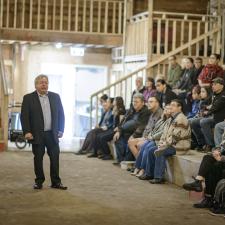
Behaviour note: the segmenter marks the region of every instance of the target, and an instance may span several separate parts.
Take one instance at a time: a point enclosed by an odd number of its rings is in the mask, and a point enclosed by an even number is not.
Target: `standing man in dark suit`
[[[45,75],[40,75],[35,78],[35,85],[36,91],[33,92],[24,96],[22,105],[21,114],[21,121],[23,130],[25,137],[28,141],[32,143],[32,151],[34,155],[34,169],[36,177],[34,186],[32,187],[35,189],[42,189],[42,185],[45,179],[43,168],[43,157],[45,153],[45,147],[47,148],[47,152],[49,156],[50,160],[50,166],[51,188],[55,188],[65,190],[68,188],[63,186],[60,179],[59,174],[59,155],[60,151],[59,146],[59,142],[58,138],[60,138],[63,136],[64,128],[64,124],[65,120],[63,108],[59,95],[55,93],[48,91],[48,77]]]

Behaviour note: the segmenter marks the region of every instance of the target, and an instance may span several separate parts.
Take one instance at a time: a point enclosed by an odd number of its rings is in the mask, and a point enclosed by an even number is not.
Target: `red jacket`
[[[224,79],[224,72],[222,68],[223,67],[221,67],[217,65],[207,64],[202,70],[198,78],[198,79],[202,81],[202,83],[209,84],[211,84],[213,79],[217,78],[218,77],[222,77],[220,78]]]

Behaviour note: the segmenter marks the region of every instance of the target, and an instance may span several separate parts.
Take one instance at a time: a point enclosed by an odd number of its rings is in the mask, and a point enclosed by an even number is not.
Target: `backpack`
[[[217,184],[215,191],[214,198],[214,203],[217,207],[222,209],[225,210],[225,179],[221,179]]]

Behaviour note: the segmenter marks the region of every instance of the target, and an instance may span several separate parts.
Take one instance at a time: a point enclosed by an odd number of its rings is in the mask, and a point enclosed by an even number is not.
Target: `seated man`
[[[136,88],[132,93],[131,97],[130,108],[132,108],[132,104],[133,98],[134,95],[139,93],[142,94],[143,94],[146,89],[143,82],[143,77],[137,77],[135,81]]]
[[[149,151],[145,172],[146,175],[151,178],[149,183],[156,184],[160,184],[164,182],[163,177],[166,166],[166,159],[170,156],[177,154],[184,154],[190,149],[191,141],[191,131],[190,126],[186,117],[183,113],[182,102],[177,99],[171,101],[170,107],[171,113],[171,120],[169,124],[165,128],[158,144],[156,147],[152,147]]]
[[[216,186],[219,180],[223,178],[225,178],[225,156],[222,156],[225,152],[220,149],[221,148],[217,148],[213,150],[212,154],[208,155],[208,154],[204,156],[201,162],[201,163],[198,174],[195,179],[194,182],[190,183],[185,183],[183,186],[184,189],[190,191],[202,192],[203,191],[203,187],[202,183],[204,182],[205,183],[205,187],[204,196],[203,200],[193,205],[196,208],[211,208],[213,205],[213,198],[215,191]]]
[[[117,165],[122,161],[124,161],[126,157],[126,152],[128,141],[131,135],[134,139],[135,138],[141,137],[146,125],[150,115],[150,111],[145,104],[143,95],[141,94],[135,94],[133,97],[133,106],[128,112],[125,116],[121,123],[118,127],[118,129],[114,136],[114,138],[117,156],[117,162],[113,164]]]
[[[223,121],[224,121],[225,115],[225,109],[224,105],[225,103],[225,99],[224,82],[222,78],[217,78],[213,80],[212,86],[213,94],[214,92],[213,98],[212,105],[207,108],[209,109],[205,114],[205,116],[209,116],[206,118],[202,118],[200,121],[200,125],[201,129],[199,129],[195,132],[200,132],[203,134],[206,144],[204,148],[205,151],[211,151],[211,150],[214,146],[214,144],[212,128],[214,128],[215,124],[219,123]]]
[[[131,136],[128,141],[128,145],[130,150],[135,158],[137,158],[137,157],[139,150],[138,146],[140,146],[146,141],[149,134],[154,128],[157,122],[161,117],[163,111],[160,106],[160,103],[157,97],[150,97],[148,100],[148,106],[151,113],[150,117],[149,118],[147,126],[146,126],[142,136],[141,138],[134,138]]]
[[[169,68],[167,78],[167,82],[171,87],[172,88],[173,88],[180,78],[182,74],[182,70],[181,66],[177,63],[175,54],[174,56],[169,57],[168,62],[169,60]]]
[[[170,89],[165,81],[166,80],[160,79],[159,78],[156,82],[156,87],[157,93],[156,95],[160,102],[161,109],[162,108],[163,108],[168,104],[172,101],[170,100],[176,99],[177,97],[175,93]]]

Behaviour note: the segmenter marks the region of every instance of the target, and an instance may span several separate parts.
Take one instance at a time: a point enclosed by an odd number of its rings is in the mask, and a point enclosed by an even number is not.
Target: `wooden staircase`
[[[99,97],[104,93],[105,93],[112,97],[121,96],[123,97],[127,107],[129,106],[131,97],[132,90],[135,88],[135,81],[136,77],[141,76],[145,80],[146,76],[150,76],[154,77],[161,72],[165,77],[167,62],[169,57],[175,55],[182,57],[189,56],[194,57],[196,56],[207,57],[211,52],[220,53],[221,45],[221,18],[217,16],[181,14],[176,15],[173,13],[157,12],[153,13],[153,23],[158,25],[153,31],[150,35],[154,36],[155,35],[154,31],[157,33],[155,47],[155,51],[153,51],[153,45],[149,46],[143,46],[144,41],[143,37],[149,39],[143,32],[149,30],[145,27],[149,25],[146,23],[138,22],[141,27],[137,28],[137,23],[132,31],[128,23],[126,32],[127,38],[124,48],[125,53],[124,54],[123,61],[125,70],[122,72],[126,75],[113,83],[95,93],[91,97],[91,112],[90,114],[91,126],[95,125],[92,121],[98,121],[98,107]],[[126,58],[133,54],[140,55],[146,55],[150,47],[151,49],[151,56],[146,56],[146,60],[140,57],[140,60],[145,61],[145,65],[129,73],[126,73],[130,64]],[[161,38],[162,30],[162,24],[165,24],[165,35],[168,34],[167,30],[171,29],[174,37],[171,43],[168,37]],[[178,19],[182,29],[177,29]],[[147,15],[146,13],[140,17],[145,20]],[[151,58],[151,62],[147,62],[147,58]],[[164,46],[163,51],[161,51],[160,46]],[[200,52],[200,45],[203,50],[204,51]],[[134,59],[138,62],[138,56]],[[151,40],[155,40],[152,36]],[[129,39],[133,38],[133,42]],[[133,34],[132,37],[128,34]],[[133,49],[132,51],[127,48]]]

